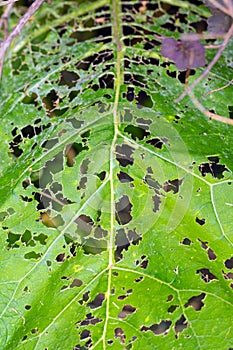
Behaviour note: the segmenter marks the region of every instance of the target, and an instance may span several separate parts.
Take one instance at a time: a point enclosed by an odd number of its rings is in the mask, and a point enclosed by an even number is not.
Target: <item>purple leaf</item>
[[[207,20],[208,26],[208,30],[210,33],[219,34],[226,33],[229,29],[233,22],[233,20],[231,16],[223,12],[219,9],[214,6],[213,4],[208,1],[205,2],[206,5],[211,11],[213,15]],[[218,0],[219,4],[220,5],[226,8],[222,0]],[[233,4],[233,0],[229,0],[232,1],[232,6]]]
[[[177,41],[172,38],[164,38],[162,43],[161,52],[163,56],[168,58],[173,61],[178,69],[181,70],[196,68],[206,65],[205,53],[205,49],[198,40],[193,41],[193,40],[187,41],[189,40],[183,40]]]

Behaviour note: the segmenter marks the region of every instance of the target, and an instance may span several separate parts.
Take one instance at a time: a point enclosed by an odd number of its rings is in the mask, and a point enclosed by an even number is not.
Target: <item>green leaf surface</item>
[[[206,119],[192,104],[187,97],[177,105],[174,101],[184,89],[184,76],[169,62],[161,56],[158,35],[179,37],[181,31],[193,31],[193,24],[204,19],[209,11],[203,6],[188,5],[185,1],[146,2],[126,1],[54,1],[50,5],[45,3],[13,44],[6,59],[0,89],[1,142],[0,165],[0,200],[1,246],[0,349],[8,350],[83,349],[195,349],[228,350],[233,347],[232,310],[233,227],[232,222],[233,200],[233,186],[232,131],[230,126]],[[232,64],[232,42],[225,51],[208,78],[196,87],[195,93],[204,97],[204,107],[229,117],[232,113],[232,85],[221,91],[212,91],[226,84]],[[190,84],[203,69],[196,69],[190,77]]]

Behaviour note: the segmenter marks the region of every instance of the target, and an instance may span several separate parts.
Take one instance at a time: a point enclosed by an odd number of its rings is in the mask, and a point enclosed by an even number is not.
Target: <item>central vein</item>
[[[103,349],[106,349],[106,335],[108,323],[110,303],[111,284],[111,280],[113,261],[114,239],[115,229],[114,231],[115,221],[115,212],[114,179],[115,150],[118,133],[119,117],[119,113],[118,108],[120,96],[120,90],[123,78],[123,74],[121,65],[123,57],[123,53],[121,39],[121,30],[120,19],[121,7],[120,0],[112,0],[112,9],[113,31],[113,39],[116,45],[116,57],[115,55],[116,62],[115,85],[115,95],[113,109],[112,111],[114,128],[114,134],[111,146],[110,155],[110,181],[111,203],[110,213],[111,217],[110,222],[109,252],[108,281],[108,285],[106,297],[106,319],[103,334]]]

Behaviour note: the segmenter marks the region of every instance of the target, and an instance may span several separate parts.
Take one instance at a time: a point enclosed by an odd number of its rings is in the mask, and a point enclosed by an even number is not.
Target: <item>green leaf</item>
[[[177,105],[174,100],[184,89],[184,79],[172,63],[167,63],[160,53],[160,44],[154,35],[178,36],[180,30],[189,31],[195,21],[208,11],[203,7],[187,6],[187,2],[165,1],[162,7],[156,2],[97,1],[79,2],[54,0],[51,5],[45,3],[14,43],[6,58],[1,85],[0,110],[1,120],[0,201],[1,245],[1,297],[0,348],[25,350],[64,349],[228,349],[232,347],[233,334],[231,325],[233,276],[232,235],[233,186],[232,131],[230,126],[208,120],[196,110],[187,98]],[[200,84],[196,91],[202,96],[209,90],[217,89],[228,77],[232,46],[231,42],[211,73],[210,80]],[[213,92],[206,97],[205,107],[230,117],[232,86],[224,90]],[[198,69],[190,80],[195,79],[202,69]],[[179,23],[178,18],[187,20]]]

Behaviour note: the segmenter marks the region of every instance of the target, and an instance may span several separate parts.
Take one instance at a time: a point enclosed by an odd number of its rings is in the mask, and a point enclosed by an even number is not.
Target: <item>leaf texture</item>
[[[3,73],[0,102],[1,120],[0,198],[1,248],[0,348],[25,350],[68,349],[228,349],[232,347],[233,332],[231,323],[232,309],[233,228],[232,224],[233,188],[232,131],[229,126],[206,120],[187,100],[179,104],[174,104],[174,98],[184,90],[184,79],[172,63],[166,61],[160,54],[161,44],[153,34],[172,36],[174,31],[174,15],[187,18],[186,29],[200,17],[196,6],[196,13],[187,7],[172,6],[167,0],[161,9],[156,1],[67,1],[62,6],[60,1],[54,0],[52,5],[45,3],[14,44],[7,58]],[[208,84],[200,84],[196,91],[201,95],[224,83],[228,75],[226,65],[232,65],[231,46],[211,74]],[[207,108],[230,114],[232,86],[223,91],[209,94],[204,101]],[[176,27],[182,31],[185,25],[181,21]]]

